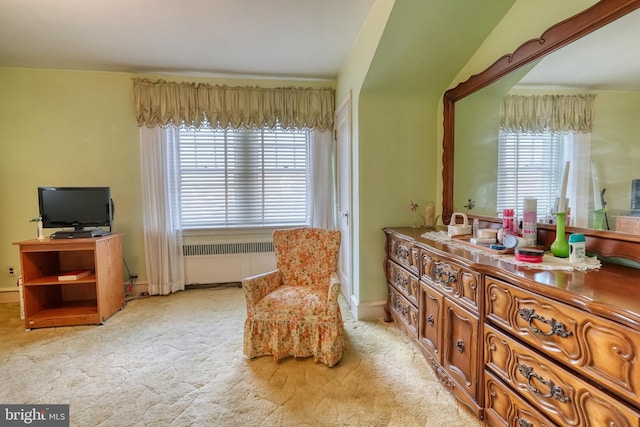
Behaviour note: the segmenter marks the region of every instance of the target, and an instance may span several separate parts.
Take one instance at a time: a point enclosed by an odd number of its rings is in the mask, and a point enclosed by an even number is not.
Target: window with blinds
[[[265,227],[307,225],[307,182],[309,131],[287,131],[281,128],[257,130],[228,130],[203,127],[199,129],[184,128],[179,131],[181,210],[182,228],[187,229],[241,227]]]
[[[497,207],[500,214],[504,208],[511,208],[518,212],[518,216],[522,219],[523,199],[528,198],[536,198],[538,220],[543,221],[546,215],[553,210],[555,200],[560,191],[564,166],[564,135],[547,133],[541,134],[518,134],[499,132],[499,143],[497,181]]]

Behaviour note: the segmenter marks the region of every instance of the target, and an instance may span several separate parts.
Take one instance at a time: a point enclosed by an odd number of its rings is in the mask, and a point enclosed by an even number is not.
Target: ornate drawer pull
[[[521,418],[517,417],[516,419],[519,427],[533,427],[533,423],[527,421]]]
[[[429,325],[433,327],[435,322],[434,319],[433,315],[429,315],[427,319],[427,320],[429,324]]]
[[[536,314],[534,309],[523,308],[519,309],[519,313],[520,317],[527,321],[532,332],[538,335],[547,336],[557,335],[563,338],[573,335],[572,331],[567,331],[565,325],[562,323],[557,321],[553,318],[548,320],[543,317]],[[537,320],[542,322],[551,326],[551,330],[547,333],[545,333],[540,330],[532,325],[533,320]]]
[[[460,340],[457,340],[455,345],[457,349],[460,353],[463,353],[465,347],[464,343],[462,339],[458,339]]]
[[[561,387],[554,384],[553,381],[544,379],[534,372],[533,373],[533,368],[523,364],[519,364],[518,369],[521,374],[527,378],[528,388],[535,394],[541,396],[539,397],[548,398],[552,397],[563,403],[570,401],[569,397],[565,396],[564,392]],[[549,387],[549,394],[544,394],[534,386],[531,382],[532,377],[536,379],[543,384]]]
[[[399,287],[407,287],[408,283],[408,279],[399,271],[396,271],[395,284]]]
[[[409,252],[410,254],[409,248],[405,245],[401,243],[400,243],[396,246],[395,251],[395,253],[397,257],[403,261],[404,263],[408,263],[409,259]]]
[[[457,279],[455,273],[445,272],[442,267],[439,266],[435,268],[434,272],[438,282],[442,282],[448,284],[455,283]]]
[[[408,309],[400,300],[396,300],[395,303],[395,305],[396,311],[402,315],[406,318],[409,310]]]

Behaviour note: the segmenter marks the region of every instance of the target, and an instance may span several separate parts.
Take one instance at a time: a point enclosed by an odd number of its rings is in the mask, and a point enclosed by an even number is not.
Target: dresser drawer
[[[392,234],[388,234],[388,257],[409,270],[415,275],[419,275],[419,249],[413,245],[411,241]]]
[[[387,280],[392,285],[406,298],[414,305],[418,306],[419,286],[418,278],[410,273],[404,268],[399,266],[391,260],[387,260]]]
[[[489,425],[494,426],[543,427],[554,427],[557,425],[548,419],[536,409],[517,394],[512,391],[503,383],[488,371],[485,371],[484,375],[485,385],[485,420]]]
[[[445,298],[443,303],[442,360],[442,365],[448,373],[457,383],[460,389],[474,401],[478,401],[478,378],[481,372],[479,363],[481,359],[480,352],[482,337],[482,328],[476,315]]]
[[[421,294],[420,309],[421,317],[419,327],[419,342],[423,348],[436,363],[442,364],[441,353],[442,337],[444,328],[443,321],[443,311],[444,297],[430,286],[424,283],[420,283]]]
[[[508,384],[550,419],[563,426],[591,426],[595,427],[606,426],[640,426],[640,412],[600,389],[595,387],[566,369],[489,326],[485,325],[485,367]]]
[[[486,307],[486,317],[488,321],[530,344],[538,350],[574,369],[579,370],[581,374],[601,384],[616,394],[639,408],[640,392],[640,332],[606,319],[596,317],[570,306],[533,293],[491,277],[485,277]]]
[[[418,335],[418,321],[419,317],[418,312],[418,308],[412,304],[393,287],[389,285],[388,287],[389,309],[396,319],[401,322],[408,336],[415,339]]]
[[[438,288],[446,295],[453,298],[459,303],[476,312],[479,312],[479,302],[478,288],[480,281],[480,274],[447,259],[421,250],[420,260],[421,258],[422,276],[423,280],[431,282],[434,286]]]

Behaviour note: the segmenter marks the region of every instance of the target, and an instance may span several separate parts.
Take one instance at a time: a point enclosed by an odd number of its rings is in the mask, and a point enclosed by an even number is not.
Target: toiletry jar
[[[543,260],[544,251],[542,250],[530,248],[515,248],[515,256],[516,260],[523,262],[534,263],[541,263]]]

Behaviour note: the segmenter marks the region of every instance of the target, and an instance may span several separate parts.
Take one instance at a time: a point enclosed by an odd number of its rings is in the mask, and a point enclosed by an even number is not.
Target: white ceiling
[[[640,50],[638,46],[640,39],[640,8],[594,32],[543,58],[519,83],[519,87],[550,87],[609,90],[640,90]]]
[[[336,76],[339,68],[353,44],[375,0],[2,0],[0,11],[0,66],[136,72],[156,72],[222,74],[274,77],[331,79]]]

